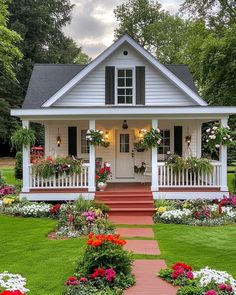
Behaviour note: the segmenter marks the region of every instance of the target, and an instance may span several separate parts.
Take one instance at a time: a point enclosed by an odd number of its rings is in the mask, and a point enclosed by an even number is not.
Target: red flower
[[[223,290],[227,292],[232,292],[233,290],[231,285],[228,285],[223,283],[218,285],[218,289]]]
[[[72,285],[72,286],[80,284],[79,283],[79,282],[77,278],[72,276],[68,278],[65,284],[68,285]]]
[[[89,280],[85,277],[81,277],[83,278],[80,278],[79,282],[84,283],[88,281]]]
[[[12,291],[6,290],[2,292],[1,291],[0,295],[25,295],[27,294],[20,292],[22,291],[16,290]]]
[[[127,241],[122,240],[119,235],[97,235],[91,234],[89,235],[89,239],[86,244],[94,247],[98,247],[103,244],[103,243],[107,241],[113,244],[114,244],[122,246],[127,243],[125,242]]]
[[[91,279],[93,279],[97,277],[104,277],[106,273],[105,269],[103,268],[98,268],[94,270],[94,271],[90,276]]]
[[[105,171],[104,167],[103,169],[102,167],[99,171],[99,173],[103,174]]]
[[[49,209],[50,213],[53,215],[57,215],[59,212],[61,205],[59,204],[57,204],[55,205]]]
[[[192,271],[192,267],[188,265],[181,262],[177,262],[176,264],[172,265],[172,269],[175,270],[179,268],[180,267],[181,267],[185,270],[190,271]]]

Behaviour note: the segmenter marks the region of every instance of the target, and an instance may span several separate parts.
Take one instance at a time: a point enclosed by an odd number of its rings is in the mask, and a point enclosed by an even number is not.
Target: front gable
[[[107,87],[106,82],[111,80],[106,78],[106,70],[109,67],[113,68],[113,74],[112,79],[114,84],[112,89],[114,96],[112,103],[108,104],[117,105],[118,101],[118,81],[119,69],[132,69],[133,88],[132,92],[133,98],[131,105],[136,105],[137,91],[143,90],[145,98],[145,103],[140,103],[149,106],[202,106],[207,105],[205,101],[201,99],[197,93],[187,85],[176,75],[165,66],[160,63],[132,39],[127,35],[125,35],[116,42],[91,63],[68,83],[43,104],[43,108],[51,106],[62,107],[93,106],[105,106],[107,103],[106,99],[107,93]],[[138,67],[143,67],[144,73],[142,86],[138,80]]]

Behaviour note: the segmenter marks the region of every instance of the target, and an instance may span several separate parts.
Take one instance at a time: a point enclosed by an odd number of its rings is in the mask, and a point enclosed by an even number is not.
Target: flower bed
[[[77,201],[53,205],[41,202],[21,202],[18,200],[11,201],[3,203],[0,207],[0,212],[4,214],[16,216],[29,217],[48,217],[57,219],[58,223],[56,233],[57,238],[66,238],[78,237],[82,235],[86,235],[92,232],[99,234],[114,233],[114,225],[108,221],[108,214],[109,208],[103,204],[97,203],[93,201],[87,201],[80,197]]]
[[[126,289],[134,284],[134,278],[131,273],[132,257],[130,253],[122,248],[126,242],[117,235],[100,235],[90,234],[84,256],[81,261],[79,261],[75,275],[69,278],[65,283],[65,295],[102,294],[122,294],[122,290]]]
[[[30,290],[26,288],[26,279],[21,276],[22,275],[16,274],[12,274],[6,271],[2,273],[0,273],[0,289],[1,295],[24,295]]]
[[[191,266],[184,264],[186,263],[178,262],[170,268],[166,269],[160,271],[158,275],[162,278],[168,282],[172,284],[180,287],[177,292],[177,295],[236,295],[236,280],[229,274],[227,272],[215,270],[208,267],[206,267],[198,271],[193,271]]]
[[[236,221],[236,197],[234,196],[230,198],[225,197],[221,200],[216,200],[212,201],[208,200],[204,200],[178,201],[156,201],[156,213],[153,218],[154,222],[182,224],[186,224],[200,226],[214,226],[235,223]]]

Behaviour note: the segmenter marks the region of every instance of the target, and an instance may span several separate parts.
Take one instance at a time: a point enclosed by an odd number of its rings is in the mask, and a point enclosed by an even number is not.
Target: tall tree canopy
[[[201,0],[195,1],[197,0],[185,0],[181,7],[181,12],[188,12],[191,18],[197,18],[197,19],[201,18],[206,20],[209,26],[217,28],[231,25],[236,22],[236,0]]]
[[[118,37],[126,32],[129,34],[143,46],[157,57],[161,62],[168,63],[178,63],[182,61],[182,56],[180,49],[185,42],[187,37],[186,34],[189,23],[177,16],[170,15],[168,12],[161,9],[161,5],[158,1],[140,0],[129,0],[128,2],[118,5],[114,11],[116,18],[119,23],[118,27],[115,31],[115,37]]]
[[[20,51],[17,46],[17,45],[21,39],[20,35],[18,34],[14,31],[7,28],[8,16],[9,15],[8,10],[7,1],[5,0],[0,0],[0,34],[1,38],[0,47],[0,69],[1,73],[7,75],[8,77],[15,78],[15,73],[13,67],[13,63],[23,57]]]
[[[20,40],[19,47],[23,55],[22,59],[16,63],[14,58],[12,61],[17,80],[14,81],[5,75],[0,75],[0,96],[6,103],[4,119],[9,122],[13,122],[10,126],[15,126],[15,119],[9,116],[9,108],[20,107],[24,98],[34,63],[74,63],[81,60],[86,63],[90,61],[89,57],[76,44],[72,39],[64,35],[62,28],[70,22],[73,5],[71,5],[70,0],[11,0],[9,4],[9,12],[7,14],[7,5],[1,6],[1,4],[9,0],[0,0],[0,13],[6,15],[9,13],[8,30],[11,34],[11,39],[16,38],[16,42]],[[0,145],[5,139],[9,140],[11,132],[9,125],[5,124],[5,131],[6,139],[0,132]],[[1,46],[0,49],[0,64],[2,59],[1,52]],[[0,47],[2,40],[2,34],[0,34]],[[19,55],[19,51],[14,51]],[[12,68],[6,64],[8,68]],[[0,17],[0,24],[2,21]]]

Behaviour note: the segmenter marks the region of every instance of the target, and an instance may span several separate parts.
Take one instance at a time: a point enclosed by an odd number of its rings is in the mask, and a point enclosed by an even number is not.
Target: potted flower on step
[[[96,177],[97,186],[100,191],[104,191],[107,186],[107,182],[111,177],[111,165],[109,163],[105,162],[103,167],[97,172]]]

